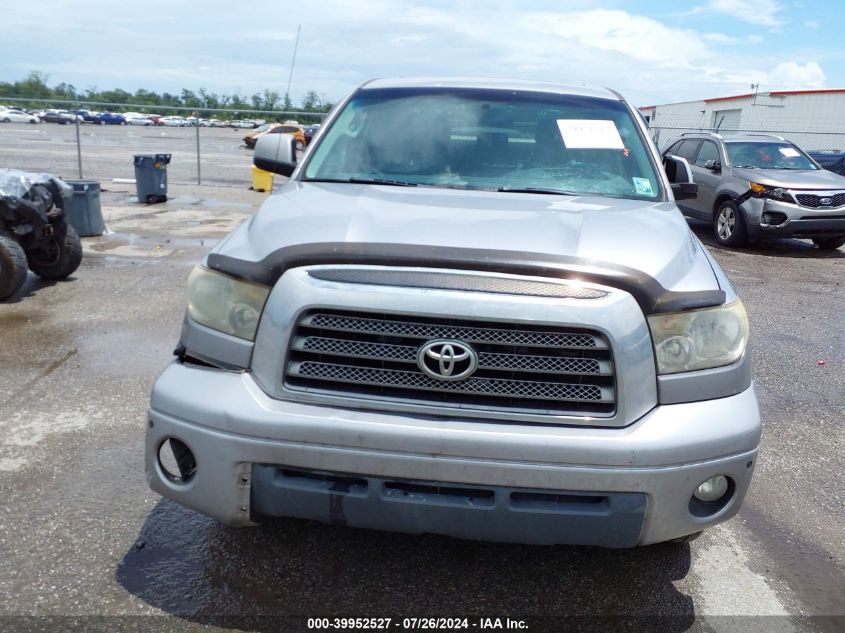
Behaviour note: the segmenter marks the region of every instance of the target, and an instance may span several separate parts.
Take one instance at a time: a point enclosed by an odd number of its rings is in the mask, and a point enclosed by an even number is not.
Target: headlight
[[[244,281],[200,266],[193,269],[188,278],[187,289],[188,313],[192,319],[207,327],[248,340],[254,340],[261,313],[270,290],[268,287]]]
[[[776,200],[793,203],[795,202],[790,194],[784,189],[780,187],[773,187],[753,182],[749,182],[749,187],[755,197],[770,198]]]
[[[749,330],[747,315],[743,303],[738,300],[733,303],[719,307],[676,313],[648,316],[659,374],[669,374],[718,367],[731,364],[739,360],[746,348]]]

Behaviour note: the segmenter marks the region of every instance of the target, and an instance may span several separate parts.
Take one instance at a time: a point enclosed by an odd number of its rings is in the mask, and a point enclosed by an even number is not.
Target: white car
[[[173,127],[184,127],[188,125],[187,121],[183,118],[178,116],[167,116],[160,119],[160,120],[163,125]]]
[[[40,122],[40,120],[37,116],[29,114],[19,110],[10,109],[0,111],[0,122],[19,122],[36,124]]]
[[[145,116],[142,115],[138,116],[132,116],[126,119],[129,125],[144,126],[153,126],[154,122],[150,119]]]

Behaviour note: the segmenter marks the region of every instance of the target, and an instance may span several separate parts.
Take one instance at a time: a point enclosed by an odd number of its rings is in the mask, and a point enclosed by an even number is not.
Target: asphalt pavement
[[[738,516],[689,544],[664,544],[628,550],[564,547],[534,547],[468,542],[443,537],[398,535],[284,519],[242,531],[229,528],[151,493],[144,479],[143,443],[149,391],[158,372],[171,360],[184,310],[184,282],[189,271],[220,238],[255,211],[266,195],[248,190],[245,176],[238,187],[172,186],[167,204],[138,205],[131,186],[104,181],[103,206],[109,234],[84,240],[83,266],[66,282],[44,282],[31,274],[21,293],[0,306],[0,630],[307,630],[308,618],[354,616],[385,617],[469,617],[470,630],[483,624],[481,617],[525,619],[531,630],[587,629],[603,616],[599,630],[712,631],[845,631],[845,326],[845,251],[822,252],[801,240],[784,240],[737,251],[714,247],[705,226],[694,227],[737,286],[751,317],[754,377],[764,419],[762,446],[751,490]],[[72,161],[75,148],[65,145],[58,164]],[[0,163],[8,158],[0,135]]]

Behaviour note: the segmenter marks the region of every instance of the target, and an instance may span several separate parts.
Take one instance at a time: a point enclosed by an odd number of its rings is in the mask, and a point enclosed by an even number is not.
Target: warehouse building
[[[661,146],[684,131],[715,131],[726,134],[738,132],[763,132],[781,135],[805,150],[845,149],[845,89],[821,89],[817,90],[798,90],[758,92],[693,101],[641,107],[639,109],[648,122],[656,141]]]

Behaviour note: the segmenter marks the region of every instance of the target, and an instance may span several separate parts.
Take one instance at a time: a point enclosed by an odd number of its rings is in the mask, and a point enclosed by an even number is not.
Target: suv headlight
[[[648,316],[659,374],[669,374],[718,367],[731,364],[740,359],[747,345],[749,330],[747,315],[743,303],[739,299],[733,303],[718,307],[675,313]]]
[[[785,202],[794,203],[795,202],[791,195],[783,188],[779,187],[774,187],[753,182],[749,182],[749,187],[755,197],[768,198]]]
[[[254,341],[259,319],[270,290],[268,287],[239,279],[209,269],[202,266],[196,266],[189,275],[187,283],[187,311],[191,318],[205,326],[247,340]]]

